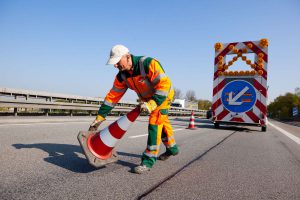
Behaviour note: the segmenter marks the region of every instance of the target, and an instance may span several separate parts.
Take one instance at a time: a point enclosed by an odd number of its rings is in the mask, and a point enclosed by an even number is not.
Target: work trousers
[[[175,141],[173,133],[172,127],[168,118],[168,112],[170,105],[171,101],[167,99],[163,104],[156,109],[150,114],[148,128],[148,137],[146,150],[144,152],[142,158],[142,164],[147,165],[145,166],[151,167],[155,164],[159,152],[160,142],[162,141],[165,146],[167,151],[172,155],[174,155],[178,153],[178,148]]]

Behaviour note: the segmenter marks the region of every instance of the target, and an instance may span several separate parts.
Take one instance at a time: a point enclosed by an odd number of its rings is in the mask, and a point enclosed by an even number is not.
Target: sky
[[[212,100],[214,61],[214,44],[218,42],[227,43],[232,42],[255,41],[265,38],[269,39],[268,90],[269,103],[279,96],[289,92],[293,93],[296,87],[300,87],[300,59],[298,54],[300,47],[300,0],[255,0],[251,1],[193,0],[116,0],[112,1],[98,0],[0,0],[0,87],[33,90],[93,97],[104,97],[112,86],[114,78],[118,71],[112,66],[106,65],[111,47],[117,44],[122,44],[128,47],[132,54],[149,56],[158,59],[173,83],[174,87],[181,90],[184,95],[189,90],[195,91],[197,99]],[[133,92],[128,90],[122,100],[135,100],[138,96]]]

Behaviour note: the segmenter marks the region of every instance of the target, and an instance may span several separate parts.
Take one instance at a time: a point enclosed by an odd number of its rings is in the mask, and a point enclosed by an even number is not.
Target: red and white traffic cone
[[[194,111],[192,111],[190,119],[189,125],[187,129],[197,129],[195,128],[194,119]]]
[[[116,162],[117,160],[117,153],[113,151],[114,148],[119,139],[124,135],[130,126],[136,119],[139,115],[141,111],[140,110],[140,106],[137,106],[134,110],[130,111],[127,115],[122,116],[122,117],[106,128],[100,131],[89,131],[85,132],[83,131],[79,132],[78,137],[79,142],[90,164],[96,167],[100,167],[105,165],[109,163]]]

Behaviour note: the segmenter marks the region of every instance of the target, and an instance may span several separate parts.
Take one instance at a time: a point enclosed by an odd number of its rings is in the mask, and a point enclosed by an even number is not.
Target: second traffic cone
[[[79,132],[78,137],[77,137],[86,157],[91,165],[95,167],[100,167],[105,165],[109,163],[116,162],[117,160],[117,153],[113,149],[118,141],[126,132],[130,126],[136,119],[139,115],[141,111],[140,110],[140,106],[138,106],[133,110],[126,115],[122,117],[106,128],[100,131],[88,131],[84,132],[84,131]]]
[[[190,119],[189,125],[187,129],[197,129],[195,128],[194,119],[194,111],[192,111]]]

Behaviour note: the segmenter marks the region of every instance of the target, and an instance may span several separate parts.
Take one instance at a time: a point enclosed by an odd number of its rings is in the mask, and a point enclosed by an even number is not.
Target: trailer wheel
[[[267,127],[266,126],[262,126],[261,129],[262,132],[266,132]]]
[[[219,123],[214,123],[214,126],[217,130],[219,127]]]

